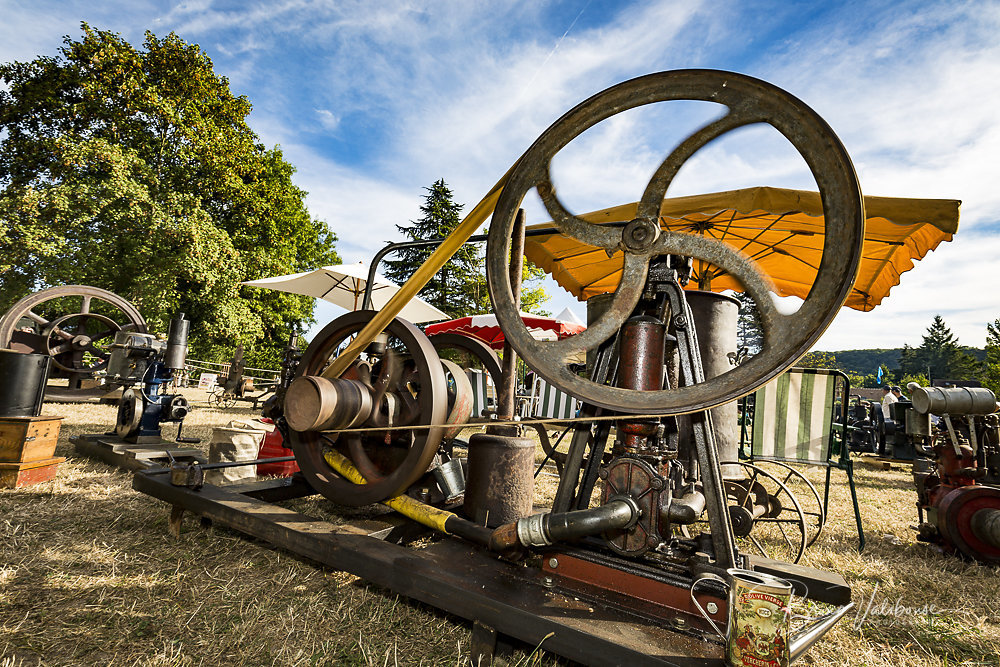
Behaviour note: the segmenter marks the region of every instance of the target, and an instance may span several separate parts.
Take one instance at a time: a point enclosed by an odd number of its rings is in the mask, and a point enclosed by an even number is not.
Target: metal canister
[[[469,439],[468,468],[463,512],[475,523],[495,527],[513,522],[533,514],[534,470],[535,441],[527,438],[496,435],[489,432],[474,435]]]
[[[748,570],[731,569],[727,572],[733,577],[729,595],[730,612],[726,648],[727,662],[740,667],[776,667],[789,664],[789,607],[792,590],[792,584],[784,579]]]
[[[703,609],[702,613],[726,641],[726,664],[735,667],[782,667],[789,664],[790,603],[793,585],[786,580],[763,573],[736,568],[727,569],[728,581],[714,575],[709,575],[695,581],[691,588],[693,601],[701,610],[701,606],[694,597],[694,592],[699,582],[708,579],[722,581],[729,589],[728,599],[729,611],[727,628],[725,634]]]

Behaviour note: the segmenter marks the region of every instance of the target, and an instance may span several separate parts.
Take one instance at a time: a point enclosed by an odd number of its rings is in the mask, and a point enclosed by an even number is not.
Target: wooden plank
[[[177,446],[165,440],[156,445],[128,443],[117,437],[104,434],[86,434],[70,438],[78,454],[99,460],[113,466],[132,471],[144,470],[154,467],[162,467],[168,460],[167,449],[179,460],[207,462],[201,450]]]
[[[333,568],[347,571],[382,587],[494,629],[499,633],[587,665],[670,665],[711,667],[722,666],[722,645],[664,628],[661,621],[645,618],[624,607],[577,599],[571,592],[563,592],[537,569],[503,561],[491,553],[457,539],[445,538],[417,550],[381,541],[347,524],[333,525],[281,507],[236,494],[208,484],[196,492],[171,485],[164,474],[137,474],[133,480],[134,489],[209,518],[214,524],[224,525]]]
[[[18,488],[51,480],[55,477],[59,464],[65,461],[65,457],[51,457],[40,461],[20,462],[9,462],[0,463],[0,488]]]

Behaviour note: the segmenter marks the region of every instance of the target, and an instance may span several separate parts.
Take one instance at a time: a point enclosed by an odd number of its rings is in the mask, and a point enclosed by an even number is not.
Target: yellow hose
[[[432,507],[408,496],[402,495],[381,502],[383,504],[411,519],[421,524],[445,533],[450,533],[445,527],[446,521],[452,517],[459,518],[452,513]],[[341,475],[354,484],[366,484],[367,482],[351,461],[338,452],[332,450],[325,453],[324,457],[329,465]]]

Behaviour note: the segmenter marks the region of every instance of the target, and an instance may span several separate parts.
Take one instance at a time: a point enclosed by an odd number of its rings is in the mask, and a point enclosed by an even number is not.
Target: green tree
[[[829,369],[838,369],[837,362],[835,355],[831,352],[819,351],[811,351],[802,357],[795,365],[799,367]]]
[[[239,286],[241,281],[304,270],[335,261],[334,236],[304,208],[304,193],[290,182],[294,170],[277,148],[267,149],[245,123],[252,106],[246,97],[232,94],[226,78],[215,75],[210,58],[196,45],[188,44],[172,33],[161,40],[147,31],[142,49],[137,49],[116,34],[82,25],[83,39],[76,41],[67,36],[58,56],[0,65],[0,288],[0,310],[28,292],[51,285],[82,283],[107,288],[135,302],[155,331],[165,331],[168,319],[181,310],[192,320],[192,356],[227,357],[238,342],[245,344],[248,364],[276,363],[287,335],[312,321],[312,299]]]
[[[464,244],[428,283],[420,293],[421,298],[454,318],[486,312],[491,309],[485,277],[485,261],[481,250],[473,244]],[[397,225],[397,229],[409,240],[428,240],[445,238],[459,225],[462,205],[454,202],[452,192],[442,178],[426,189],[427,193],[420,209],[422,217],[408,225]],[[385,276],[399,284],[405,283],[437,247],[433,246],[403,249],[395,253],[395,259],[386,260]],[[537,284],[543,274],[542,270],[527,262],[522,273],[521,310],[543,314],[538,309],[548,298],[543,288]]]
[[[951,332],[940,315],[935,315],[931,325],[927,329],[927,333],[923,336],[921,345],[915,348],[905,345],[900,356],[900,372],[901,376],[912,375],[925,375],[932,379],[972,379],[976,376],[977,366],[976,360],[959,346],[957,338]]]
[[[757,308],[753,299],[749,294],[740,292],[733,295],[740,303],[737,325],[737,338],[739,347],[746,347],[750,356],[759,353],[763,346],[763,333]]]
[[[987,330],[986,345],[985,347],[986,357],[983,363],[982,381],[985,386],[1000,396],[1000,319],[996,319],[993,323],[987,323]]]

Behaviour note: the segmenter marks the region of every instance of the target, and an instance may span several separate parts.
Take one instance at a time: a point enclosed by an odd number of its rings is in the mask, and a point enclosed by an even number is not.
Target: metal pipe
[[[661,513],[661,517],[665,517],[668,522],[686,525],[692,524],[700,518],[706,506],[706,497],[700,492],[694,491],[678,498],[674,498],[670,504]]]
[[[184,313],[180,313],[177,318],[171,320],[169,324],[166,349],[164,355],[164,367],[173,370],[184,370],[185,363],[188,347],[188,340],[190,321],[186,320]]]
[[[382,504],[421,524],[444,533],[455,535],[484,546],[490,546],[493,531],[483,526],[479,526],[450,512],[436,508],[405,495],[395,497],[381,501]],[[363,485],[367,482],[351,461],[338,452],[330,450],[324,454],[325,460],[341,475],[355,484]],[[508,557],[516,555],[518,545],[513,545],[513,549],[501,549]]]
[[[589,509],[558,513],[548,513],[536,514],[498,528],[495,532],[490,544],[491,549],[504,550],[519,545],[530,547],[547,546],[561,541],[572,540],[601,533],[610,530],[619,530],[627,527],[638,519],[640,511],[637,505],[631,498],[622,497],[613,499],[603,505]]]
[[[509,341],[505,340],[503,349],[502,370],[502,385],[499,389],[497,412],[498,419],[505,421],[513,419],[516,395],[516,369],[517,355]],[[513,225],[511,240],[511,250],[509,270],[509,277],[515,309],[520,310],[520,302],[522,282],[525,219],[524,209],[519,209]]]

